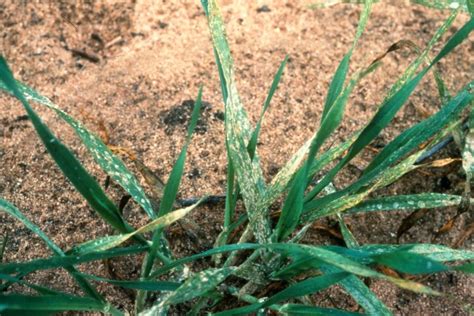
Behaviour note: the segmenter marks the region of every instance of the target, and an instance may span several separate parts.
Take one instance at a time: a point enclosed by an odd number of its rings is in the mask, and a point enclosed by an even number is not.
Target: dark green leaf
[[[378,263],[389,267],[401,272],[405,273],[414,274],[421,274],[434,273],[448,270],[449,268],[438,262],[439,261],[432,260],[420,255],[408,252],[400,251],[389,253],[371,257]]]

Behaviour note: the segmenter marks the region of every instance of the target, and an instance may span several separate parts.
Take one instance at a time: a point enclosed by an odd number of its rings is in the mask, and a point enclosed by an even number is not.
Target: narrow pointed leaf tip
[[[196,204],[166,214],[160,217],[155,220],[131,233],[120,235],[109,236],[89,241],[80,245],[72,250],[72,254],[82,254],[107,250],[123,243],[137,234],[143,234],[152,231],[159,230],[166,227],[182,218],[198,206],[206,197],[202,197]]]

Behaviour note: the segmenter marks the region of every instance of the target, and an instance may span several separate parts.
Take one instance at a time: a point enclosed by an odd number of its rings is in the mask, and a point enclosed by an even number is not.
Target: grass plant
[[[62,250],[36,225],[10,202],[0,198],[0,209],[21,222],[44,241],[53,254],[49,257],[22,262],[11,262],[5,257],[0,265],[0,313],[4,315],[29,314],[52,314],[63,311],[95,311],[117,315],[124,315],[97,291],[95,283],[102,282],[136,291],[135,313],[142,315],[166,315],[177,305],[183,305],[191,315],[209,312],[221,315],[265,314],[268,310],[291,315],[351,315],[358,314],[339,309],[318,307],[311,303],[311,294],[339,284],[359,305],[362,313],[373,315],[391,315],[390,311],[364,282],[365,277],[386,280],[411,291],[432,295],[444,295],[412,279],[383,274],[377,267],[381,265],[407,275],[422,275],[448,271],[474,272],[472,263],[461,263],[474,259],[474,252],[432,244],[362,244],[356,240],[343,219],[353,214],[439,208],[474,203],[469,194],[473,167],[472,155],[474,151],[472,129],[464,138],[463,164],[467,177],[466,193],[462,196],[434,193],[372,197],[373,193],[391,184],[421,166],[419,159],[454,131],[459,131],[464,113],[470,112],[469,129],[474,121],[472,109],[474,82],[468,82],[462,89],[450,95],[435,65],[465,40],[474,28],[474,19],[470,20],[451,36],[434,58],[430,58],[433,48],[450,27],[461,8],[454,10],[391,88],[367,124],[344,142],[322,152],[323,145],[342,123],[349,97],[361,80],[383,63],[383,56],[349,76],[351,57],[364,30],[372,8],[372,0],[362,1],[364,6],[353,43],[340,62],[330,84],[317,131],[290,159],[269,184],[264,179],[257,146],[263,119],[283,74],[288,57],[283,60],[275,75],[256,126],[252,126],[240,98],[235,79],[233,62],[217,0],[202,1],[212,40],[225,108],[225,136],[228,168],[223,230],[216,239],[214,248],[188,257],[178,258],[173,254],[163,233],[167,226],[182,219],[205,201],[206,196],[191,206],[180,208],[176,202],[188,149],[200,112],[202,89],[198,93],[184,145],[162,190],[159,206],[155,207],[137,179],[101,139],[37,91],[14,78],[5,60],[0,58],[0,89],[20,101],[43,144],[65,176],[99,216],[114,229],[115,234],[73,245],[69,251]],[[438,112],[399,134],[374,157],[358,179],[339,190],[333,190],[333,180],[350,161],[364,150],[390,123],[429,71],[435,72],[442,105]],[[148,225],[137,228],[128,223],[116,205],[68,147],[60,141],[31,106],[32,102],[51,109],[74,130],[101,169],[126,191],[149,219]],[[135,280],[112,280],[81,272],[76,267],[83,263],[145,253],[140,278]],[[310,226],[324,217],[334,217],[339,223],[345,246],[308,245],[300,242]],[[83,291],[80,295],[54,290],[45,286],[24,281],[24,277],[36,271],[62,268],[69,272]],[[10,291],[11,284],[19,284],[35,290],[36,296]],[[206,270],[192,271],[192,262],[206,257],[210,263]],[[267,297],[258,297],[259,292],[272,284],[281,285]],[[224,302],[230,295],[242,304],[232,307]],[[240,231],[239,243],[229,243],[231,233]],[[246,213],[237,217],[236,206],[240,200]],[[280,212],[274,213],[269,206],[281,200]],[[0,238],[0,259],[8,239]]]

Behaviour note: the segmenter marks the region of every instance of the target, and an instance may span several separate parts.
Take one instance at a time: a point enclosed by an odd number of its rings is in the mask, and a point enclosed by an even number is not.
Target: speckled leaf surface
[[[47,98],[41,95],[33,89],[22,83],[18,82],[17,83],[20,90],[28,100],[32,100],[53,110],[67,123],[71,126],[80,138],[95,160],[106,173],[129,193],[132,197],[144,210],[151,219],[156,217],[150,202],[135,176],[129,171],[121,159],[114,155],[101,139],[89,131],[79,122],[74,119]],[[0,89],[11,93],[9,89],[0,81]]]
[[[215,0],[210,0],[207,7],[209,27],[217,56],[220,63],[224,80],[226,85],[227,97],[225,101],[225,121],[226,139],[228,146],[229,154],[232,161],[239,185],[254,233],[258,240],[262,242],[268,241],[270,233],[270,229],[267,217],[267,210],[262,204],[265,191],[265,184],[257,153],[256,152],[252,160],[247,150],[252,134],[252,130],[246,113],[241,102],[235,82],[233,65],[233,61],[230,52],[224,29],[224,25],[219,10],[219,8]]]
[[[117,246],[138,234],[142,234],[164,228],[177,221],[182,218],[198,206],[202,199],[199,202],[191,206],[168,213],[145,225],[131,233],[118,235],[108,236],[94,240],[89,241],[78,246],[73,249],[72,253],[77,254],[83,254],[92,252],[103,251]]]

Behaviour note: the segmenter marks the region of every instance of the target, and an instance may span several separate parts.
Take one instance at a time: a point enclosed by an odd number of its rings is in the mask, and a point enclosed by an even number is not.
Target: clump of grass
[[[66,177],[97,213],[116,230],[116,234],[84,242],[64,252],[12,204],[0,198],[0,209],[20,221],[43,240],[53,253],[52,257],[24,262],[9,262],[0,265],[1,294],[0,299],[0,313],[51,313],[68,310],[94,311],[122,315],[121,311],[111,305],[95,288],[92,282],[104,282],[136,291],[135,313],[145,315],[167,314],[174,305],[186,304],[191,314],[213,311],[223,315],[261,313],[271,310],[284,314],[354,314],[341,310],[313,306],[309,295],[338,284],[360,305],[366,314],[389,315],[390,311],[363,282],[360,278],[373,278],[386,280],[411,291],[433,295],[442,294],[418,282],[381,273],[375,267],[382,265],[403,273],[415,275],[457,270],[472,273],[472,264],[445,265],[445,262],[474,260],[474,252],[430,244],[389,245],[361,245],[354,237],[343,219],[355,213],[363,213],[437,208],[454,205],[472,204],[470,197],[436,193],[388,196],[371,199],[372,193],[391,184],[420,166],[419,161],[445,137],[461,126],[461,115],[473,101],[474,82],[469,83],[454,95],[450,96],[438,72],[436,77],[443,105],[437,113],[404,131],[379,152],[356,181],[337,191],[333,189],[332,181],[347,164],[370,144],[391,121],[426,74],[469,35],[474,27],[472,19],[456,32],[432,60],[429,53],[454,20],[458,11],[454,11],[392,87],[371,120],[359,131],[342,143],[322,153],[320,148],[341,123],[349,96],[360,80],[379,66],[385,54],[347,79],[351,57],[369,17],[372,1],[365,2],[353,44],[340,62],[329,88],[318,130],[293,156],[269,184],[264,181],[257,146],[262,121],[283,74],[287,58],[283,60],[275,76],[256,127],[252,127],[240,99],[235,81],[233,63],[218,5],[215,0],[203,1],[203,5],[209,24],[225,107],[225,131],[228,166],[224,227],[213,248],[194,255],[178,259],[174,256],[163,233],[168,225],[183,218],[207,198],[185,208],[177,207],[176,198],[182,175],[188,147],[199,116],[202,89],[198,94],[184,146],[162,190],[159,206],[155,208],[135,177],[118,157],[96,136],[45,97],[26,85],[15,80],[4,59],[0,59],[0,88],[17,98],[21,102],[41,140]],[[148,224],[137,229],[128,224],[115,204],[65,145],[49,129],[30,105],[32,100],[53,110],[74,129],[101,168],[128,193],[150,219]],[[136,280],[114,280],[79,272],[75,266],[88,262],[130,255],[145,252],[140,278]],[[83,297],[23,281],[24,277],[37,270],[65,268],[82,288]],[[328,215],[338,220],[346,246],[307,245],[300,243],[310,225]],[[463,162],[469,182],[472,176],[473,136],[466,136]],[[213,257],[214,265],[201,271],[190,272],[189,265],[197,259]],[[10,292],[7,288],[16,283],[29,287],[39,293],[33,296]],[[224,299],[230,295],[243,302],[245,306],[222,311]],[[281,284],[284,288],[266,297],[258,297],[256,293],[273,283]],[[269,207],[281,197],[283,201],[275,223]],[[236,203],[241,199],[247,212],[236,218]],[[241,231],[239,243],[228,244],[230,233]],[[338,162],[315,182],[314,177],[334,161]],[[123,246],[124,241],[132,241],[131,245]],[[470,127],[474,119],[471,111]]]

